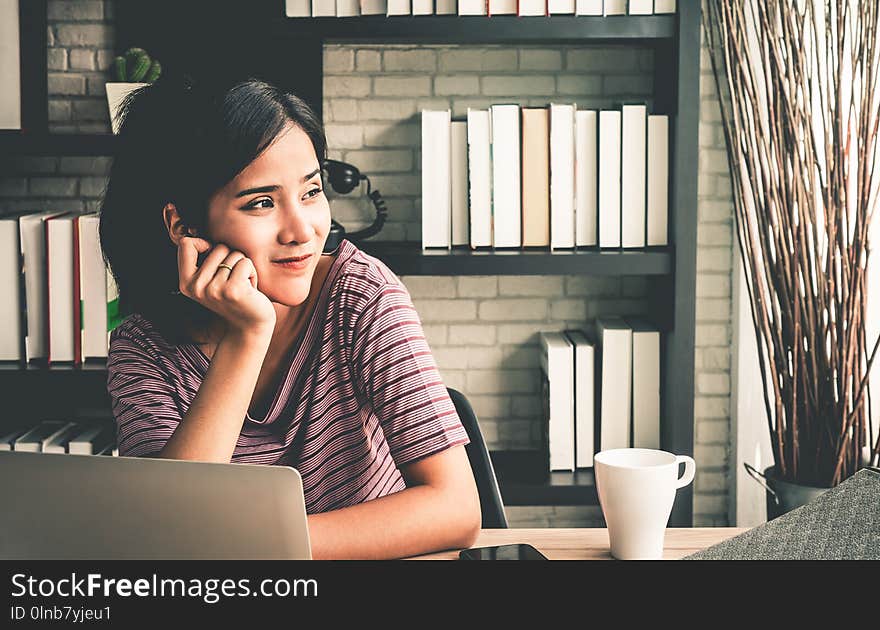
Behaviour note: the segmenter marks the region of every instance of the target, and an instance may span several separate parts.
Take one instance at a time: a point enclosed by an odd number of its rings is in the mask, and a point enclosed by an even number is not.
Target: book
[[[488,16],[509,14],[516,15],[518,10],[517,4],[518,4],[517,0],[488,0]]]
[[[544,395],[542,401],[549,412],[545,419],[550,471],[575,471],[575,450],[574,435],[575,427],[574,404],[574,356],[572,344],[563,333],[543,332],[539,334],[541,349],[541,370]]]
[[[546,16],[546,7],[547,5],[546,0],[519,0],[518,5],[518,15],[523,16]]]
[[[468,173],[467,121],[451,121],[451,179],[452,183],[451,198],[451,246],[469,245]]]
[[[457,4],[456,0],[437,0],[436,5],[436,15],[453,15],[457,14]]]
[[[76,326],[77,320],[75,312],[79,310],[79,302],[75,284],[78,284],[78,260],[74,252],[74,228],[76,216],[71,213],[46,219],[45,226],[47,272],[45,280],[47,284],[48,328],[48,359],[49,363],[60,362],[77,362],[75,353],[76,343],[75,338],[79,332]]]
[[[434,15],[434,0],[412,0],[412,15]]]
[[[600,451],[630,447],[631,428],[632,374],[632,331],[622,317],[610,316],[596,319],[597,335],[597,363],[600,367],[597,377],[597,393],[600,402],[599,423],[599,437]]]
[[[311,17],[311,0],[285,0],[285,15],[288,17]]]
[[[577,0],[576,10],[576,14],[582,16],[600,16],[604,15],[603,0]]]
[[[0,0],[0,84],[3,88],[0,92],[0,129],[7,129],[20,130],[22,126],[22,101],[21,60],[20,43],[25,39],[20,32],[19,0]]]
[[[599,114],[599,139],[598,218],[599,246],[603,248],[616,248],[621,246],[621,182],[620,178],[621,164],[621,112],[614,110],[601,110]]]
[[[598,114],[595,110],[576,111],[576,125],[575,189],[575,246],[596,246],[598,241]]]
[[[463,16],[487,15],[488,11],[487,0],[458,0],[458,15]]]
[[[387,9],[386,16],[403,15],[411,15],[412,13],[411,0],[387,0]]]
[[[115,431],[110,427],[106,425],[96,425],[85,429],[81,428],[70,440],[68,444],[68,452],[71,454],[94,455],[98,454],[107,447],[112,445],[115,439]]]
[[[360,15],[360,5],[359,0],[336,0],[336,17],[351,17]]]
[[[550,211],[551,249],[564,248],[573,248],[575,244],[575,188],[574,176],[575,162],[575,105],[550,103]]]
[[[47,271],[45,235],[45,221],[52,217],[59,216],[64,213],[51,211],[20,216],[19,222],[23,284],[24,285],[23,306],[26,312],[26,323],[24,327],[25,341],[25,359],[28,363],[33,360],[46,360],[48,356],[48,288],[45,280]]]
[[[660,449],[660,333],[657,327],[640,318],[626,318],[632,332],[632,446],[637,448]]]
[[[650,15],[654,13],[654,0],[628,0],[628,13],[631,15]]]
[[[467,116],[470,224],[470,244],[472,248],[487,247],[492,245],[492,210],[491,175],[492,177],[490,138],[490,122],[489,109],[468,109]]]
[[[336,4],[335,0],[312,0],[312,17],[336,17]]]
[[[30,429],[16,439],[13,445],[13,450],[17,451],[34,452],[42,452],[44,442],[66,428],[69,423],[65,421],[51,420],[45,420]]]
[[[595,430],[595,347],[582,331],[566,331],[566,336],[573,346],[574,358],[575,439],[575,468],[591,468],[594,463],[593,458],[595,450],[594,434]]]
[[[671,14],[676,13],[676,0],[655,0],[654,5],[654,14]]]
[[[625,15],[627,8],[627,0],[604,0],[604,16],[621,15]]]
[[[451,125],[451,111],[447,110],[422,110],[421,146],[422,150],[422,248],[447,248],[451,247],[451,176],[450,172],[451,158],[451,143],[450,139]]]
[[[386,15],[387,11],[387,4],[386,0],[360,0],[360,9],[361,15]]]
[[[0,361],[22,361],[24,354],[23,346],[24,332],[22,323],[23,317],[23,308],[21,292],[21,278],[22,270],[19,219],[19,214],[0,217],[0,284],[5,292],[0,303]]]
[[[520,107],[515,104],[499,104],[490,106],[490,117],[492,168],[493,245],[497,248],[519,248],[522,244],[520,136]]]
[[[647,107],[643,104],[637,105],[623,105],[621,115],[622,126],[621,143],[621,246],[625,248],[639,248],[645,246],[646,233],[646,165]]]
[[[42,452],[47,453],[67,453],[68,449],[68,444],[71,438],[79,432],[81,428],[76,423],[70,422],[55,433],[43,441]]]
[[[547,15],[560,14],[575,14],[575,0],[548,0],[547,9]]]
[[[113,277],[105,265],[99,240],[99,217],[95,212],[79,216],[79,258],[82,322],[81,331],[82,358],[107,358],[109,345],[109,334],[118,323],[118,294]]]
[[[0,436],[0,451],[12,451],[15,441],[27,431],[27,429],[18,429]]]
[[[648,246],[662,246],[668,244],[668,196],[669,174],[669,117],[665,115],[649,115],[647,126],[647,227],[646,242]]]
[[[550,152],[549,111],[546,107],[530,108],[521,109],[522,119],[522,235],[524,247],[550,247]]]

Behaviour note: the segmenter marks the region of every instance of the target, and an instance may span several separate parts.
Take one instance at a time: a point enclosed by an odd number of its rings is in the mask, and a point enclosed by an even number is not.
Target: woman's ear
[[[177,246],[182,238],[188,236],[197,236],[196,231],[192,228],[188,227],[181,217],[176,207],[173,203],[168,203],[163,209],[163,219],[171,241]]]

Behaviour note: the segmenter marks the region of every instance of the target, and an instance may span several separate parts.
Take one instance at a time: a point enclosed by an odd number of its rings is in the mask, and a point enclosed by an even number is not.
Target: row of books
[[[82,363],[87,358],[107,358],[110,332],[120,321],[117,287],[104,262],[99,240],[99,221],[97,213],[82,214],[48,211],[18,213],[0,218],[0,284],[5,292],[0,303],[0,360],[24,362],[37,361]]]
[[[594,454],[599,451],[628,447],[660,449],[660,331],[653,325],[643,319],[614,317],[596,319],[596,339],[590,339],[583,331],[545,332],[540,335],[542,351],[541,358],[542,401],[544,412],[544,437],[550,471],[568,471],[592,467]]]
[[[45,420],[29,429],[19,429],[8,434],[0,436],[0,451],[13,451],[78,454],[83,455],[117,455],[115,428],[105,423],[84,425],[76,422],[59,420]]]
[[[533,247],[560,249],[581,247],[632,248],[668,245],[669,116],[649,113],[645,104],[624,105],[618,110],[577,110],[575,104],[551,104],[547,107],[521,107],[516,104],[498,104],[486,109],[468,109],[466,120],[452,120],[450,110],[426,110],[421,112],[422,172],[422,248],[449,248],[457,246],[508,248]]]
[[[287,17],[352,17],[362,15],[383,15],[387,16],[406,15],[449,15],[472,16],[516,15],[523,16],[574,15],[589,16],[670,14],[676,12],[676,0],[375,0],[285,0],[285,13]]]

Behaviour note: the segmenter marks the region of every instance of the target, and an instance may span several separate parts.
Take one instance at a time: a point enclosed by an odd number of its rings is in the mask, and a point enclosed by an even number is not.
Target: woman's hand
[[[275,310],[267,296],[258,290],[257,274],[253,263],[241,252],[232,250],[222,243],[213,246],[206,240],[195,237],[183,237],[178,244],[179,289],[181,293],[216,313],[225,320],[230,330],[236,332],[273,331],[276,319]],[[199,267],[198,255],[209,252]]]

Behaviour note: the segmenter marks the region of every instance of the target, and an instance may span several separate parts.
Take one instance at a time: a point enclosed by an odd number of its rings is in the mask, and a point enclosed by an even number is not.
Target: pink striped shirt
[[[316,513],[345,507],[400,491],[407,487],[398,467],[469,441],[442,381],[406,288],[383,263],[359,250],[347,240],[339,248],[301,341],[264,418],[245,417],[231,462],[291,466],[302,474],[307,512]],[[195,344],[170,345],[146,319],[134,313],[112,332],[108,360],[108,388],[117,424],[119,453],[126,456],[149,456],[161,451],[194,399],[210,364],[206,355]]]

